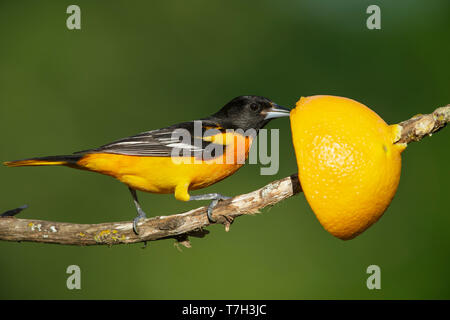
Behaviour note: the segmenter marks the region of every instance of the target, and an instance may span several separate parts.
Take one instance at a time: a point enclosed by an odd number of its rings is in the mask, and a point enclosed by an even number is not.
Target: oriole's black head
[[[217,122],[222,127],[226,129],[240,129],[247,130],[252,128],[257,130],[263,128],[271,119],[281,117],[289,116],[290,110],[279,106],[267,98],[259,96],[247,95],[249,96],[240,96],[235,98],[229,102],[221,109],[210,117],[208,119]]]

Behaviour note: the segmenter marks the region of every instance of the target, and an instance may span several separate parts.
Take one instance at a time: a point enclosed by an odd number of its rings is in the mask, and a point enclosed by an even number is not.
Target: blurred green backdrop
[[[292,106],[301,95],[328,94],[350,97],[368,105],[391,124],[449,103],[450,1],[237,1],[178,0],[156,1],[23,1],[1,0],[0,5],[0,103],[1,137],[0,160],[67,153],[97,146],[128,135],[211,114],[233,97],[244,94],[264,95],[283,105]],[[411,146],[403,155],[403,172],[397,195],[382,219],[358,238],[346,242],[336,239],[323,230],[301,193],[254,217],[241,217],[226,234],[222,226],[213,226],[205,239],[192,239],[193,247],[180,252],[173,247],[173,240],[153,242],[145,250],[139,245],[79,247],[26,243],[0,243],[0,298],[190,299],[358,299],[450,298],[450,218],[448,206],[449,186],[450,128]],[[0,167],[1,212],[26,203],[31,206],[19,217],[83,223],[131,220],[136,213],[126,186],[106,176],[63,168],[51,167],[15,169]],[[288,119],[272,121],[269,128],[281,128],[280,169],[276,176],[259,176],[259,165],[246,165],[235,175],[205,190],[231,195],[247,192],[295,172],[296,166]],[[140,194],[144,209],[151,215],[178,213],[201,204],[177,202],[171,195]],[[82,30],[71,31],[66,28],[66,9],[71,3],[81,6]],[[371,3],[381,6],[382,30],[366,29],[366,9]],[[66,289],[66,267],[72,264],[81,266],[82,290]],[[366,268],[373,263],[381,267],[381,290],[368,291]]]

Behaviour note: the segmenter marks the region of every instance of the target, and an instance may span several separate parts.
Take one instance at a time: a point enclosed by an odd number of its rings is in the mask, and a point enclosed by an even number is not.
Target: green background
[[[129,1],[1,1],[0,5],[0,160],[69,153],[96,146],[136,133],[206,116],[214,112],[235,96],[246,94],[265,95],[281,105],[293,106],[300,96],[327,94],[350,97],[368,105],[391,124],[449,103],[450,1],[210,1],[205,0]],[[222,226],[209,226],[211,233],[204,239],[192,239],[192,248],[179,252],[170,240],[153,242],[144,250],[141,243],[135,245],[80,247],[27,243],[0,242],[0,298],[11,298],[218,299],[402,299],[411,298],[450,299],[450,218],[448,206],[449,188],[450,128],[409,146],[403,155],[403,172],[396,197],[382,219],[356,239],[344,242],[331,236],[321,227],[301,193],[256,216],[239,218],[227,234]],[[0,167],[1,212],[27,203],[31,207],[19,217],[82,223],[95,223],[133,219],[135,212],[127,187],[109,177],[65,168],[12,168]],[[202,191],[232,195],[251,191],[271,181],[294,173],[297,169],[291,139],[288,119],[277,119],[267,128],[280,128],[280,170],[276,176],[260,176],[260,165],[247,165],[233,176]],[[200,204],[177,202],[173,196],[139,193],[144,209],[151,215],[172,214],[196,207]],[[75,3],[81,7],[82,30],[71,31],[66,28],[66,7]],[[82,290],[66,289],[66,268],[73,263],[81,267]],[[368,30],[366,9],[371,3],[381,6],[382,30]],[[381,267],[381,290],[368,290],[366,268],[373,263]]]

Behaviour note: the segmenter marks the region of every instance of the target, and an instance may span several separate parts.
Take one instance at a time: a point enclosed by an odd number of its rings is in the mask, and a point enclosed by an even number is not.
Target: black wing
[[[213,143],[205,141],[201,138],[206,134],[215,132],[209,129],[218,128],[217,124],[205,119],[201,121],[192,121],[179,124],[164,128],[145,132],[129,137],[121,139],[94,149],[85,150],[77,152],[74,154],[101,153],[108,153],[125,155],[165,157],[169,156],[194,156],[198,158],[204,158],[203,152],[207,146]],[[221,144],[216,150],[224,147]],[[198,130],[193,130],[196,124]],[[220,156],[216,153],[213,157]]]

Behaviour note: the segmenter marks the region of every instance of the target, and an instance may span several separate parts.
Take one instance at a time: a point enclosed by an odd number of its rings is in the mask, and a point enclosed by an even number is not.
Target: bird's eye
[[[260,108],[258,104],[254,103],[250,104],[250,109],[253,111],[258,111]]]

